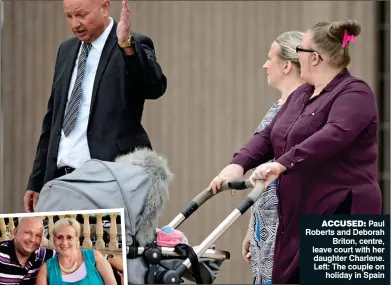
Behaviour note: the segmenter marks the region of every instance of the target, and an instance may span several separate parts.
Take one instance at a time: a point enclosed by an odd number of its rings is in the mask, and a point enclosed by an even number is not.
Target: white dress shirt
[[[91,158],[88,146],[87,135],[87,129],[90,111],[92,93],[95,76],[103,48],[113,26],[113,19],[110,17],[110,23],[99,37],[92,44],[86,63],[82,85],[82,96],[78,115],[75,127],[67,138],[61,130],[61,136],[57,164],[58,168],[65,166],[76,168],[80,167],[85,162]],[[78,61],[81,51],[81,46],[79,52],[73,71],[68,94],[68,101],[69,101],[77,75]]]

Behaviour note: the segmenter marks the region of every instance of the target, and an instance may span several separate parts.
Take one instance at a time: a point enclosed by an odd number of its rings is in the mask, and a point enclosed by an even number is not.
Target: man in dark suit
[[[148,99],[157,99],[165,93],[167,84],[166,78],[157,62],[152,40],[144,35],[132,33],[130,29],[130,11],[126,0],[122,2],[121,16],[118,25],[109,15],[110,0],[63,0],[64,11],[70,26],[76,36],[62,43],[58,50],[51,93],[46,114],[43,120],[42,131],[38,144],[36,155],[24,198],[24,207],[27,212],[34,211],[34,207],[38,200],[40,190],[46,182],[71,172],[90,158],[112,161],[119,155],[132,151],[137,147],[152,147],[147,134],[141,124],[144,101]]]

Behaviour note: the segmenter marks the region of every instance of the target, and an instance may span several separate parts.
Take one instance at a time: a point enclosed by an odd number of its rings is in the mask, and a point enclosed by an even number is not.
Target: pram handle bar
[[[253,187],[248,179],[247,180],[231,181],[227,181],[223,182],[220,189],[218,189],[217,193],[214,195],[210,188],[207,188],[201,192],[185,207],[183,211],[174,218],[168,225],[169,226],[175,229],[180,225],[189,217],[203,204],[211,198],[221,192],[227,190],[233,189],[238,190],[242,190],[247,189]]]
[[[264,180],[257,180],[254,188],[251,192],[227,218],[223,220],[209,236],[194,250],[195,254],[199,257],[203,255],[211,245],[215,243],[233,223],[249,209],[259,198],[262,194],[264,190]],[[191,266],[191,262],[188,257],[183,263],[178,266],[176,270],[169,270],[163,273],[160,281],[164,284],[180,284],[180,278],[184,273]]]
[[[230,253],[226,251],[218,250],[207,249],[200,257],[203,258],[208,258],[216,260],[229,260],[230,258]],[[173,257],[179,257],[183,255],[181,255],[175,251],[175,248],[165,247],[161,247],[161,251],[163,255],[165,255]],[[141,247],[137,247],[137,255],[140,256],[143,254],[146,249],[147,248]],[[196,250],[198,246],[194,246],[192,250]],[[126,250],[129,251],[129,249]]]

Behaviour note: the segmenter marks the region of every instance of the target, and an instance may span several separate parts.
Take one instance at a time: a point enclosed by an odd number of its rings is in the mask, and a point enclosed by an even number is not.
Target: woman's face
[[[73,251],[78,248],[79,240],[80,239],[76,236],[76,232],[75,229],[71,226],[66,226],[64,227],[63,227],[58,231],[54,237],[54,243],[56,250],[60,253],[58,254],[63,254],[67,255],[68,253]]]
[[[263,67],[267,74],[267,82],[270,87],[274,88],[278,88],[284,77],[284,69],[286,62],[279,57],[280,51],[280,46],[275,42],[274,41],[271,45],[268,55],[268,58],[264,64]]]

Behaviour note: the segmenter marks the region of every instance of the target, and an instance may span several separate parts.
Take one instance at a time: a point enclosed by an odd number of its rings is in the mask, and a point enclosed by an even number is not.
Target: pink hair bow
[[[354,35],[349,35],[346,29],[344,32],[344,35],[342,43],[342,48],[345,48],[348,42],[355,42],[355,38]]]

